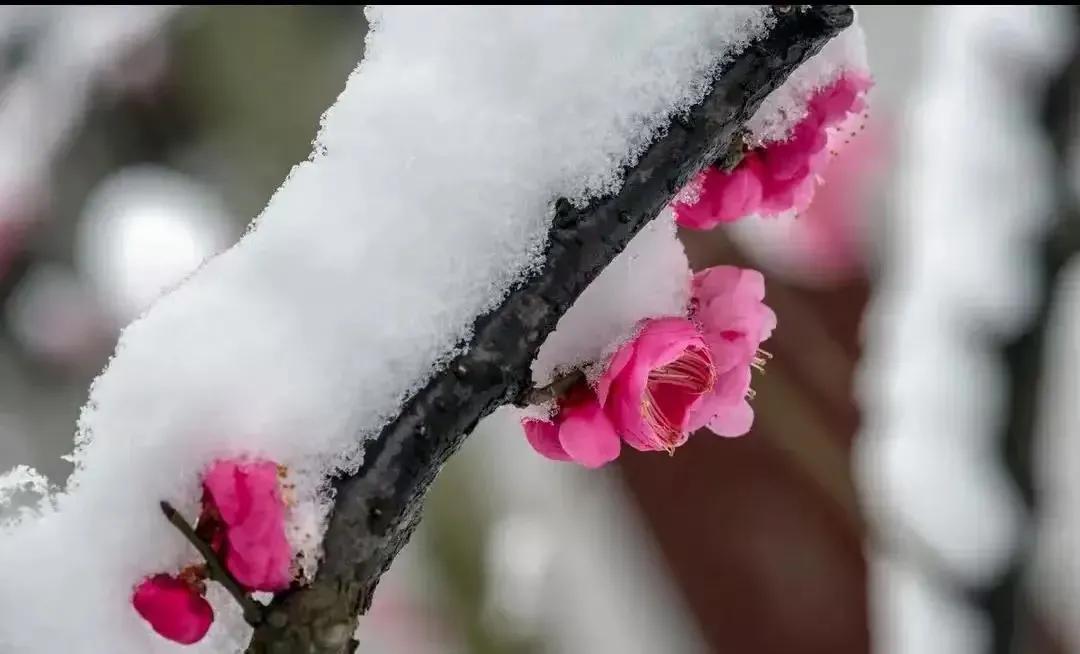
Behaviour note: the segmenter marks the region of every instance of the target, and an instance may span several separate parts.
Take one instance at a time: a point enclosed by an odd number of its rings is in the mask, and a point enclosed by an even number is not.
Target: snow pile
[[[244,240],[203,267],[125,330],[110,365],[95,382],[80,421],[73,476],[54,510],[10,530],[0,538],[0,650],[14,654],[173,652],[179,648],[154,635],[129,606],[132,586],[147,574],[176,569],[196,559],[193,551],[158,512],[158,500],[167,499],[191,520],[196,512],[200,473],[215,458],[250,454],[288,465],[298,501],[290,517],[296,542],[315,543],[308,533],[326,508],[318,493],[328,471],[357,463],[362,439],[375,433],[469,334],[470,325],[538,261],[556,197],[579,201],[618,188],[620,167],[632,162],[673,114],[700,99],[718,62],[765,30],[769,15],[766,7],[419,8],[368,9],[372,26],[366,57],[334,107],[326,113],[312,159],[295,167]],[[210,594],[218,615],[208,640],[184,652],[234,651],[247,637],[232,605],[216,591]],[[568,346],[569,358],[585,354]]]
[[[46,510],[51,490],[47,479],[28,466],[19,465],[0,476],[0,521],[13,521],[16,516],[23,518],[32,517],[42,510]]]
[[[604,360],[623,342],[630,338],[641,318],[685,315],[689,300],[691,271],[682,244],[676,237],[674,215],[669,207],[642,230],[591,284],[559,321],[555,330],[543,344],[532,367],[534,385],[541,386],[550,383],[557,372]]]

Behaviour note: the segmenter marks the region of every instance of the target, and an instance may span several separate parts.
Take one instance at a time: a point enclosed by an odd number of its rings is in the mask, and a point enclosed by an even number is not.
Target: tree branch
[[[160,501],[160,507],[165,516],[197,550],[203,558],[206,564],[209,577],[222,585],[237,602],[241,606],[245,620],[252,626],[257,626],[262,620],[262,611],[260,607],[242,587],[229,571],[210,546],[197,535],[195,530],[168,501]]]
[[[563,198],[556,202],[543,266],[508,295],[498,307],[477,320],[469,347],[402,407],[400,415],[366,446],[363,464],[358,473],[335,480],[336,504],[324,540],[324,558],[311,586],[291,589],[275,598],[254,635],[248,654],[341,654],[352,651],[357,615],[368,610],[376,584],[417,524],[423,496],[440,468],[478,422],[500,405],[520,401],[530,387],[530,365],[543,341],[576,298],[643,226],[656,216],[694,175],[728,151],[736,134],[763,101],[787,76],[853,20],[853,12],[844,4],[778,11],[776,24],[764,37],[727,63],[704,100],[674,122],[627,172],[621,191],[578,210]]]

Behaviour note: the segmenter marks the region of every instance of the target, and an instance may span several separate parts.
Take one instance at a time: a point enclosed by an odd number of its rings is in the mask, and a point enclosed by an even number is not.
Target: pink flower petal
[[[620,375],[628,363],[632,360],[634,352],[634,341],[630,340],[620,346],[609,362],[607,368],[597,381],[596,388],[596,392],[599,402],[603,405],[607,399],[612,381]]]
[[[756,212],[762,196],[761,167],[754,154],[750,152],[733,171],[727,172],[711,166],[700,176],[700,194],[693,204],[675,203],[674,207],[677,221],[680,226],[691,229],[704,230],[711,229],[721,223],[731,222]]]
[[[729,413],[733,408],[745,402],[745,397],[750,387],[751,379],[749,364],[744,362],[737,366],[718,376],[716,384],[712,392],[706,395],[692,413],[688,426],[690,431],[696,431],[710,424],[717,415]]]
[[[705,338],[711,350],[716,369],[721,372],[737,364],[747,363],[754,355],[761,341],[769,337],[776,324],[775,314],[761,302],[764,295],[764,277],[757,271],[726,266],[718,266],[697,273],[694,278],[693,291],[694,317],[702,326]]]
[[[620,347],[618,366],[610,366],[598,382],[598,395],[603,401],[604,410],[619,436],[630,446],[642,451],[669,450],[685,442],[687,432],[685,425],[703,395],[711,390],[714,375],[711,356],[699,328],[693,321],[683,318],[670,317],[643,321],[640,329],[632,341]]]
[[[873,83],[867,75],[856,71],[847,71],[832,83],[816,91],[807,104],[807,115],[796,124],[785,141],[769,143],[747,153],[733,171],[725,172],[713,165],[693,181],[701,189],[694,202],[677,202],[673,204],[678,225],[691,229],[712,229],[721,223],[730,222],[754,213],[767,216],[780,214],[790,210],[803,211],[810,203],[818,177],[827,162],[828,129],[840,123],[851,113],[864,110],[863,96]]]
[[[213,621],[214,617],[212,608],[202,596],[182,580],[163,574],[159,574],[143,581],[136,588],[132,597],[132,605],[142,618],[160,635],[167,639],[186,645],[196,643],[204,637]]]
[[[711,185],[706,184],[702,201],[709,203],[714,224],[732,222],[755,212],[761,200],[762,194],[762,183],[757,173],[748,165],[741,165],[729,174],[714,168],[710,168],[710,179],[717,180]]]
[[[749,391],[751,379],[751,365],[759,355],[758,350],[761,342],[769,337],[776,326],[776,314],[763,303],[765,281],[758,271],[734,269],[730,267],[715,267],[695,274],[692,290],[694,317],[701,326],[712,357],[717,375],[713,389],[694,410],[688,423],[692,429],[707,425],[722,436],[737,436],[746,433],[753,421],[753,411],[745,399]]]
[[[754,413],[747,400],[743,400],[733,406],[727,407],[716,414],[708,423],[708,429],[719,436],[728,437],[737,437],[748,433],[753,423]]]
[[[710,299],[716,296],[744,299],[752,301],[761,301],[765,295],[765,283],[764,276],[757,270],[740,268],[733,266],[721,265],[711,267],[698,272],[694,275],[692,284],[695,297],[699,299]]]
[[[690,346],[703,346],[704,342],[698,329],[693,322],[684,318],[668,317],[649,319],[643,322],[642,326],[634,340],[634,357],[630,364],[632,374],[646,376],[649,371],[674,361]]]
[[[287,588],[291,582],[291,566],[292,556],[285,530],[285,507],[280,493],[277,464],[267,461],[242,462],[231,460],[214,462],[204,477],[204,504],[211,504],[222,522],[225,564],[240,583],[249,590],[275,591]]]
[[[558,430],[558,438],[563,448],[571,459],[588,468],[599,467],[617,458],[620,452],[621,442],[611,423],[598,403],[594,400],[566,408]]]
[[[527,440],[536,452],[549,459],[560,461],[570,461],[571,457],[563,448],[559,441],[559,428],[552,422],[534,419],[523,419],[522,424]]]
[[[714,393],[724,398],[727,405],[733,405],[744,399],[751,387],[751,369],[749,362],[745,362],[718,376],[714,389]]]

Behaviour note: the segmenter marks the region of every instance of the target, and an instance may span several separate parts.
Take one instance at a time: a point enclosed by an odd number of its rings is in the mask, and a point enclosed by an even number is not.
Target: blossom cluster
[[[215,553],[243,591],[278,591],[288,587],[292,579],[292,555],[285,531],[285,502],[281,486],[282,468],[270,461],[218,460],[204,473],[202,506],[195,532]],[[135,589],[131,600],[135,610],[163,637],[182,644],[192,644],[203,639],[213,622],[214,612],[205,598],[207,572],[204,565],[192,565],[175,575],[160,573],[143,580]]]
[[[527,439],[537,452],[553,460],[572,461],[592,469],[616,459],[623,443],[641,451],[671,451],[685,443],[691,433],[705,427],[722,436],[741,436],[750,429],[754,415],[747,401],[750,396],[751,368],[763,366],[766,354],[758,348],[776,327],[776,315],[764,303],[764,279],[758,271],[721,265],[697,273],[691,281],[691,303],[687,315],[650,318],[640,322],[634,336],[620,346],[603,365],[601,374],[591,383],[583,379],[558,399],[550,419],[525,418],[522,422]]]
[[[747,152],[732,170],[726,171],[711,165],[695,179],[693,184],[698,190],[695,197],[677,201],[674,205],[677,220],[681,226],[692,229],[707,229],[751,215],[774,216],[791,210],[804,211],[812,201],[818,176],[827,162],[830,131],[865,108],[864,96],[872,81],[862,73],[848,72],[815,93],[808,102],[807,113],[793,128],[787,140],[764,144]]]
[[[690,434],[703,428],[729,438],[747,433],[753,423],[751,369],[762,367],[769,355],[758,347],[776,328],[776,316],[764,303],[764,279],[758,271],[721,265],[695,274],[691,282],[691,303],[685,315],[654,317],[641,321],[632,337],[620,345],[606,361],[594,363],[602,372],[591,381],[581,381],[557,398],[547,418],[526,417],[521,421],[529,444],[544,457],[595,468],[618,458],[623,442],[638,451],[672,451],[686,442]],[[871,79],[861,72],[847,71],[809,96],[805,115],[796,123],[785,140],[765,143],[746,151],[730,171],[713,164],[690,184],[695,191],[680,193],[673,205],[678,225],[692,229],[708,229],[752,215],[771,216],[808,208],[838,127],[863,110]]]

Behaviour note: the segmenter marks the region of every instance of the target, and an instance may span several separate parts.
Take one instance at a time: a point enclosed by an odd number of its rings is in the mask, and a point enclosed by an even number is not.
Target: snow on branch
[[[360,470],[334,481],[336,502],[323,543],[323,558],[312,584],[278,594],[256,630],[248,653],[304,652],[334,654],[351,651],[356,616],[368,609],[376,585],[418,522],[424,493],[441,467],[479,420],[499,406],[520,399],[530,388],[530,366],[547,335],[582,291],[694,174],[723,154],[767,95],[782,84],[788,75],[853,20],[848,6],[818,6],[810,8],[777,10],[777,20],[762,37],[727,62],[702,100],[673,121],[625,173],[625,181],[617,191],[581,207],[564,198],[557,201],[541,265],[491,310],[477,319],[468,345],[404,405],[398,414],[366,448]]]
[[[671,324],[691,325],[686,360],[664,364],[665,373],[731,404],[741,423],[720,425],[717,413],[701,413],[716,430],[746,432],[745,392],[734,382],[730,399],[719,390],[710,349],[685,315],[691,279],[670,211],[649,224],[689,179],[747,137],[763,138],[747,120],[760,111],[785,111],[786,121],[766,121],[777,134],[818,119],[816,99],[799,109],[806,88],[833,100],[831,83],[848,51],[823,52],[764,110],[761,104],[854,18],[848,6],[774,8],[758,5],[639,7],[370,7],[366,56],[322,121],[311,159],[296,165],[244,238],[161,297],[122,333],[115,355],[94,383],[80,417],[70,480],[30,511],[0,525],[0,650],[14,654],[99,654],[168,654],[181,642],[193,653],[349,652],[357,616],[417,521],[424,493],[445,461],[484,415],[600,357],[642,319],[683,314],[675,323],[654,321],[649,342],[672,337]],[[770,329],[761,276],[749,275],[745,305],[760,323],[737,346],[732,379],[748,381],[756,346]],[[611,428],[601,457],[570,447],[584,466],[608,461],[620,445]],[[693,429],[682,421],[649,447],[671,447]],[[248,601],[255,592],[278,593],[266,610]],[[5,479],[12,493],[26,486],[27,471]],[[619,370],[644,370],[645,358],[632,355]],[[796,146],[788,162],[812,153]]]

